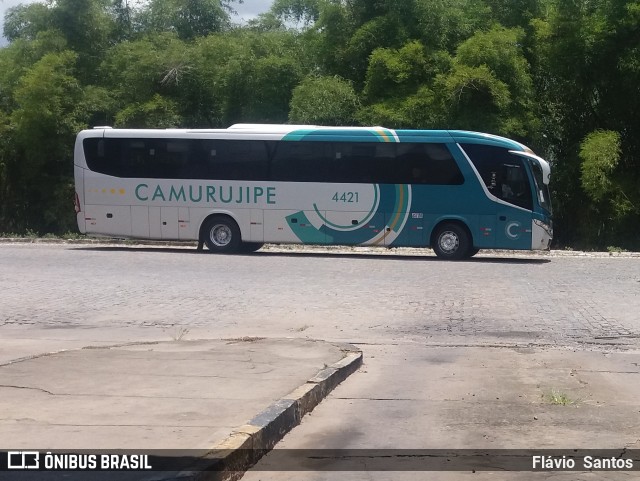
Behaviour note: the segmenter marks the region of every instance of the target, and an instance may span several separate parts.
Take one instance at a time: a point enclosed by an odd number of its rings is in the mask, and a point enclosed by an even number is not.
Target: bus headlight
[[[549,236],[549,237],[553,237],[553,231],[552,227],[544,222],[537,219],[534,219],[534,224],[543,229]]]

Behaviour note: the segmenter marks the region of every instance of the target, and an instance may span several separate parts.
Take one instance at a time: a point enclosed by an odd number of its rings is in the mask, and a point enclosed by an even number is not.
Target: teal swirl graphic
[[[403,184],[396,185],[390,184],[374,184],[375,194],[374,201],[370,211],[363,220],[359,221],[357,227],[351,226],[342,226],[329,222],[314,202],[315,213],[324,224],[319,228],[315,228],[305,213],[301,211],[286,217],[287,223],[294,234],[304,243],[352,244],[372,244],[389,245],[397,238],[406,223],[409,214],[411,202],[411,186]],[[293,141],[316,140],[342,142],[355,140],[362,141],[363,137],[368,137],[375,142],[398,142],[395,132],[381,128],[367,130],[359,129],[321,130],[311,129],[299,130],[291,133],[284,137],[284,141]]]
[[[304,243],[322,243],[352,245],[363,244],[388,244],[399,235],[408,218],[411,196],[411,189],[409,185],[376,184],[376,188],[380,193],[380,201],[374,213],[369,215],[366,220],[359,223],[359,227],[351,231],[340,230],[341,226],[331,225],[325,222],[319,229],[308,227],[311,223],[305,213],[301,211],[286,217],[287,223],[296,236]],[[372,230],[368,222],[373,219],[377,219],[378,229]]]

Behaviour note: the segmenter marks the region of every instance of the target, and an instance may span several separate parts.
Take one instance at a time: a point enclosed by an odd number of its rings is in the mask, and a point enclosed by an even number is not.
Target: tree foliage
[[[0,49],[0,231],[60,232],[72,228],[72,146],[76,131],[92,125],[139,127],[224,127],[236,122],[257,122],[384,125],[391,128],[471,129],[513,137],[531,146],[552,162],[556,236],[561,245],[640,248],[640,137],[635,132],[640,124],[640,5],[634,0],[274,0],[271,11],[242,26],[232,24],[233,0],[46,0],[10,8],[4,18],[4,34],[9,43]]]
[[[338,77],[312,77],[306,79],[295,88],[291,102],[291,108],[289,120],[293,123],[323,125],[352,125],[355,121],[355,117],[358,107],[358,98],[350,82]]]
[[[597,202],[601,201],[606,198],[615,193],[614,182],[612,175],[619,163],[620,157],[620,136],[617,132],[607,131],[597,131],[589,134],[581,144],[580,155],[582,162],[582,185],[588,196]]]

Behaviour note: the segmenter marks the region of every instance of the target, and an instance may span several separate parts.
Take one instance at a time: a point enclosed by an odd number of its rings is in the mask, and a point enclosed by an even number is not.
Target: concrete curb
[[[171,241],[136,239],[93,238],[66,239],[29,237],[18,238],[8,237],[0,237],[0,244],[64,244],[77,246],[84,245],[100,247],[110,247],[186,248],[196,250],[197,241]],[[281,244],[266,244],[260,252],[279,253],[311,253],[324,254],[324,253],[389,255],[406,256],[435,255],[430,248],[394,248],[363,246],[290,245]],[[613,252],[561,250],[543,251],[521,251],[486,249],[482,249],[477,258],[492,256],[498,256],[508,258],[527,257],[549,258],[564,257],[609,258],[640,258],[640,252],[627,251]]]
[[[214,445],[209,452],[198,460],[198,470],[185,470],[172,477],[159,479],[167,481],[235,481],[239,479],[268,452],[292,429],[300,423],[305,414],[310,412],[336,387],[363,364],[363,353],[354,346],[347,344],[338,344],[346,354],[343,359],[323,369],[301,386],[274,403],[247,423],[233,431],[228,438]]]

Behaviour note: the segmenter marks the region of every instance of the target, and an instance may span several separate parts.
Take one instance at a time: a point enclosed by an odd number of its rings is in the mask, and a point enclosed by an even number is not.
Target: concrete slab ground
[[[52,450],[186,450],[205,453],[220,446],[229,447],[229,439],[240,436],[260,447],[252,435],[260,434],[260,443],[273,445],[332,389],[359,366],[362,355],[351,346],[311,340],[240,338],[240,339],[156,342],[76,349],[6,361],[0,367],[0,449],[45,451]],[[278,429],[268,433],[264,430],[275,423]],[[24,345],[15,351],[24,353]]]
[[[519,480],[523,479],[620,480],[640,479],[640,351],[592,351],[536,347],[453,347],[404,344],[395,346],[363,346],[365,362],[356,375],[334,391],[316,411],[289,434],[244,477],[245,481],[304,480],[423,480]],[[576,449],[612,449],[621,454],[625,449],[635,453],[635,472],[504,472],[500,470],[447,472],[421,471],[419,461],[410,461],[396,450],[563,450],[569,456]],[[360,467],[350,464],[352,470],[336,471],[350,454],[359,458]],[[283,464],[278,452],[290,453],[286,471],[279,469]],[[319,462],[323,450],[339,450]],[[296,450],[311,450],[297,459]],[[382,450],[369,457],[371,450]]]

